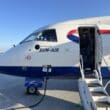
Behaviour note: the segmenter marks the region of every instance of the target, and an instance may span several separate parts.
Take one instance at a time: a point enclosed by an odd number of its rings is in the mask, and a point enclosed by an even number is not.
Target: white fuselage
[[[73,70],[73,75],[75,72],[75,76],[79,70],[79,45],[77,41],[79,38],[79,36],[77,30],[78,26],[81,25],[96,24],[101,32],[103,48],[103,56],[105,59],[106,63],[102,59],[102,67],[104,67],[104,72],[105,70],[105,66],[109,71],[109,69],[107,66],[110,66],[110,17],[104,17],[102,18],[97,18],[80,20],[64,22],[63,23],[59,23],[49,26],[46,27],[34,32],[34,33],[38,33],[38,32],[42,33],[44,30],[48,30],[55,29],[57,40],[55,41],[40,40],[30,39],[32,40],[25,40],[19,44],[15,47],[12,48],[0,56],[0,71],[4,73],[13,75],[22,76],[26,76],[39,77],[44,75],[42,72],[42,67],[45,65],[51,65],[52,69],[52,72],[49,74],[53,76],[56,75],[60,75],[72,73]],[[38,49],[35,48],[36,44],[37,45],[41,47]],[[106,74],[106,76],[110,76],[110,75]],[[70,35],[72,37],[69,39]]]

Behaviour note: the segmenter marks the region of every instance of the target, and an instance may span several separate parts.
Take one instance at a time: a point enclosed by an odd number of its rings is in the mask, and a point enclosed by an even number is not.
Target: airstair
[[[80,26],[78,30],[79,31],[80,41],[80,67],[81,77],[78,82],[79,84],[79,91],[81,99],[82,105],[83,103],[84,110],[110,110],[110,97],[107,92],[106,89],[110,82],[109,82],[104,86],[102,81],[101,68],[101,62],[102,52],[101,45],[102,45],[100,41],[97,41],[101,38],[99,33],[96,33],[99,31],[97,31],[98,29],[96,25],[91,25],[87,26]],[[86,40],[88,41],[83,41]],[[84,40],[83,38],[84,36]]]

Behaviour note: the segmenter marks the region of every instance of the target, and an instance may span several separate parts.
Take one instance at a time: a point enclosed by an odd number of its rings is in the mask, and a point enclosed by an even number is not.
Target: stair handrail
[[[97,79],[99,79],[99,75],[96,69],[94,71],[96,75]]]
[[[82,79],[85,79],[83,67],[83,59],[81,54],[80,57],[80,68]]]
[[[104,89],[106,90],[108,86],[110,83],[110,81],[108,81],[105,86]]]
[[[103,85],[102,76],[100,67],[98,67],[98,69],[99,79],[102,85]]]
[[[101,85],[103,85],[101,72],[98,68],[98,70],[94,70],[95,74],[96,74],[96,78],[99,80]]]

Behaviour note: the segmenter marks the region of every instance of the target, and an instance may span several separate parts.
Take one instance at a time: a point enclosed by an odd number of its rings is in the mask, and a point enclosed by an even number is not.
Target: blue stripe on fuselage
[[[79,38],[77,36],[73,35],[68,35],[68,39],[76,43],[79,43]]]
[[[7,66],[4,66],[0,67],[0,72],[6,74],[18,76],[31,77],[43,77],[47,74],[41,70],[43,70],[43,68],[41,67],[19,67],[9,66],[5,67]],[[80,72],[78,67],[52,67],[52,69],[51,73],[48,73],[49,76],[61,76],[69,73],[71,75],[75,75],[73,76],[77,77],[81,74],[79,74]]]
[[[42,71],[42,67],[18,67],[12,66],[8,67],[10,66],[5,67],[7,66],[3,66],[1,67],[0,68],[0,72],[6,74],[18,76],[27,77],[33,77],[40,78],[46,76],[47,73],[46,73]],[[52,72],[48,73],[49,76],[60,76],[69,75],[75,77],[80,77],[80,68],[78,67],[52,67]],[[110,69],[109,71],[108,67],[102,67],[101,70],[103,78],[110,78]]]

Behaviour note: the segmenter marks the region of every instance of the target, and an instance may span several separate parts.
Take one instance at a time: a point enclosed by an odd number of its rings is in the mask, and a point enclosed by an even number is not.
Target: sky
[[[14,45],[12,44],[17,44],[26,37],[32,32],[37,29],[46,25],[51,24],[62,21],[76,19],[86,18],[100,16],[110,16],[110,0],[0,0],[0,51],[2,51],[8,49]]]

